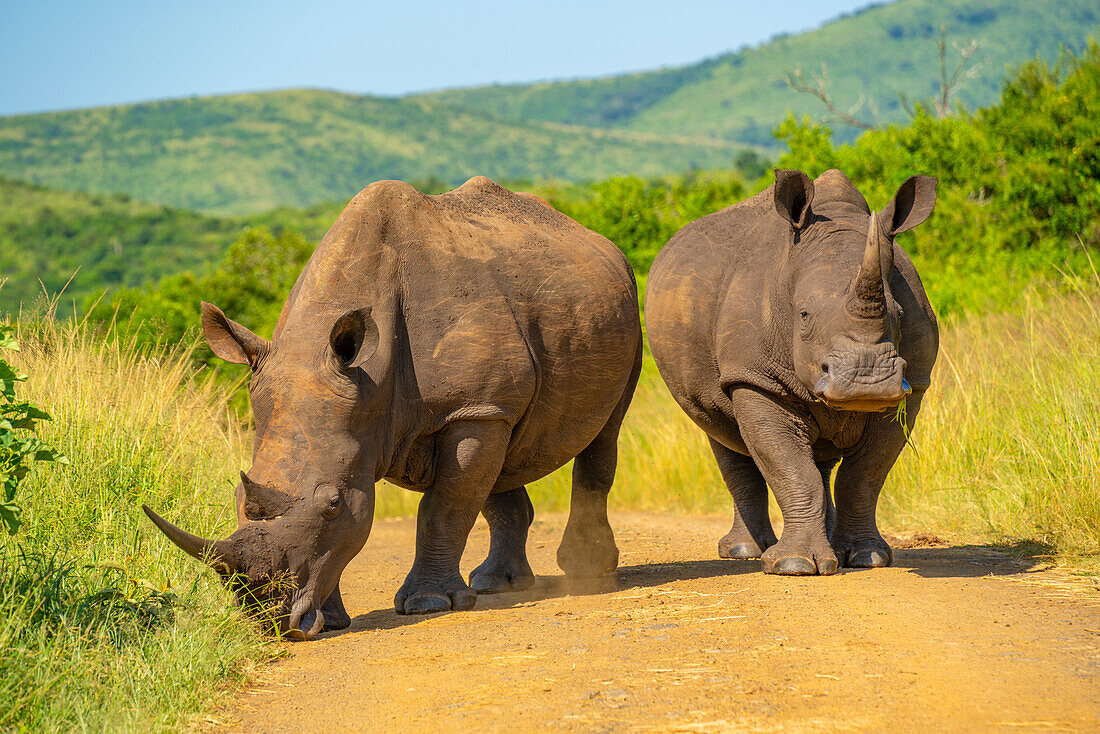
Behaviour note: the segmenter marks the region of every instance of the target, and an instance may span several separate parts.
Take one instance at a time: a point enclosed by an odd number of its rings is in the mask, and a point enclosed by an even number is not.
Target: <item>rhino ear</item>
[[[878,215],[880,226],[891,237],[915,227],[925,221],[933,211],[937,199],[936,190],[938,179],[926,176],[913,176],[903,183],[894,197]]]
[[[372,316],[370,306],[349,311],[337,319],[330,335],[330,343],[333,353],[345,368],[359,367],[375,353],[379,344],[379,330]]]
[[[217,356],[230,363],[245,364],[255,367],[264,354],[270,349],[270,342],[255,334],[245,327],[227,318],[219,308],[207,302],[202,302],[202,326],[205,337],[211,349]]]
[[[812,182],[806,174],[798,170],[791,170],[775,169],[776,181],[774,187],[774,205],[777,213],[791,224],[796,230],[804,228],[810,220],[811,213],[810,206],[814,196],[814,187]]]

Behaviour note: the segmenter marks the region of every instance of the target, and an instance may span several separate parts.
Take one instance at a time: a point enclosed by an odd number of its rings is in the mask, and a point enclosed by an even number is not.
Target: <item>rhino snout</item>
[[[822,374],[815,386],[816,396],[831,406],[847,410],[864,411],[879,411],[897,406],[912,390],[904,375],[906,363],[897,353],[892,344],[884,344],[868,349],[832,352],[820,364]]]
[[[289,617],[283,618],[282,629],[283,635],[290,639],[307,640],[319,634],[324,629],[325,619],[320,608],[314,608],[307,598],[303,598],[293,605]]]

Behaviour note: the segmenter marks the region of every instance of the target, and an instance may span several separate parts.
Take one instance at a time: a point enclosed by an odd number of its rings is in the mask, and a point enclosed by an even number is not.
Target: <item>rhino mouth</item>
[[[886,344],[866,351],[830,354],[821,365],[822,374],[813,392],[818,399],[836,409],[863,412],[877,412],[897,407],[913,389],[904,376],[906,362],[897,354],[892,345]]]
[[[288,618],[284,621],[283,635],[288,639],[301,640],[307,640],[313,638],[323,630],[325,622],[324,615],[320,608],[309,608],[308,603],[303,611],[292,611]]]

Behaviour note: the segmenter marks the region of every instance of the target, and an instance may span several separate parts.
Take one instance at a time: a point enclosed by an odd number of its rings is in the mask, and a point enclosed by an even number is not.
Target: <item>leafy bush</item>
[[[29,402],[17,400],[15,392],[16,384],[27,380],[27,376],[19,372],[0,355],[0,518],[10,534],[14,534],[20,526],[21,507],[16,501],[18,487],[29,471],[32,462],[51,462],[67,464],[69,460],[52,447],[32,434],[37,422],[51,420],[50,415]],[[0,324],[0,353],[4,350],[19,351],[19,346],[14,336],[14,328],[9,325]]]
[[[1068,55],[1057,68],[1036,60],[1023,66],[1006,83],[998,106],[941,120],[921,109],[911,123],[868,132],[849,145],[833,146],[828,128],[789,117],[775,132],[790,148],[776,164],[816,175],[829,168],[843,169],[874,206],[884,204],[907,176],[918,173],[939,177],[939,203],[931,220],[901,241],[914,259],[935,306],[944,314],[966,309],[995,310],[1013,306],[1028,283],[1046,283],[1061,270],[1076,270],[1087,266],[1087,249],[1100,244],[1100,47],[1094,41],[1079,59]]]

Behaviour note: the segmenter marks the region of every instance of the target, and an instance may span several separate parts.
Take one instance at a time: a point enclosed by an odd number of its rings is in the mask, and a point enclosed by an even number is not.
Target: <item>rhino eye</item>
[[[811,335],[813,324],[813,319],[807,310],[801,310],[800,313],[801,320],[800,327],[801,336],[805,339]]]
[[[342,500],[341,496],[337,494],[332,497],[326,504],[323,514],[326,519],[333,519],[341,513],[342,509]]]

